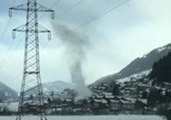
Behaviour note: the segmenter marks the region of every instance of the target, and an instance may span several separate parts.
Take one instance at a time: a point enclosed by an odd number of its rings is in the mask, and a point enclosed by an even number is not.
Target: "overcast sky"
[[[141,57],[153,49],[170,43],[171,39],[171,6],[171,0],[131,0],[125,4],[105,15],[79,28],[78,26],[104,13],[114,7],[127,0],[80,0],[62,0],[57,5],[57,0],[37,0],[42,4],[54,9],[56,13],[56,17],[54,21],[51,20],[49,14],[40,14],[40,23],[52,31],[52,41],[48,41],[46,35],[40,35],[41,51],[40,50],[41,62],[41,77],[43,82],[47,82],[59,80],[70,82],[71,80],[65,57],[64,47],[60,42],[57,33],[52,28],[52,23],[61,23],[73,29],[82,33],[87,36],[91,44],[91,48],[87,53],[87,57],[83,65],[83,70],[86,81],[87,84],[91,83],[101,77],[118,72],[136,58]],[[5,0],[1,2],[0,13],[0,81],[6,84],[16,90],[20,89],[22,79],[24,47],[24,34],[18,33],[15,41],[11,37],[11,30],[25,23],[25,12],[14,12],[12,18],[8,18],[8,8],[17,5],[22,4],[26,0]]]

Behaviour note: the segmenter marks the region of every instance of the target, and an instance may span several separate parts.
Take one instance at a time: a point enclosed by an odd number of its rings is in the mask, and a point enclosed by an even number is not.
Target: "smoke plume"
[[[70,71],[72,81],[76,86],[76,91],[78,94],[78,98],[76,99],[82,99],[89,96],[91,93],[90,91],[85,84],[85,79],[83,75],[82,66],[86,57],[86,53],[89,48],[90,48],[90,44],[87,37],[79,32],[77,31],[75,31],[69,28],[68,26],[54,23],[52,23],[53,25],[53,27],[56,33],[65,47],[65,55],[67,59],[67,63]]]

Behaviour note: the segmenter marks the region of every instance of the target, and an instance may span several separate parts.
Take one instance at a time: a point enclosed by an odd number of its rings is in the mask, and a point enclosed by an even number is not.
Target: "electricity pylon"
[[[44,120],[43,119],[47,120],[46,115],[46,111],[42,85],[41,80],[40,73],[40,69],[39,48],[39,33],[48,33],[49,39],[50,39],[51,32],[42,26],[38,24],[38,12],[50,12],[51,14],[52,19],[54,19],[54,11],[38,3],[37,4],[37,0],[27,0],[27,2],[28,3],[9,8],[9,16],[12,17],[12,11],[14,10],[21,11],[25,11],[26,13],[26,24],[25,24],[14,29],[13,30],[13,38],[15,38],[15,32],[24,32],[25,34],[25,44],[24,63],[24,67],[22,83],[19,100],[17,120],[21,120],[23,116],[32,111],[33,112],[39,115],[40,115],[40,120]]]

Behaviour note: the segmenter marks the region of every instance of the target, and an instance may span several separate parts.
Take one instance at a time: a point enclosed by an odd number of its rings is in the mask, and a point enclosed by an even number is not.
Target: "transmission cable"
[[[69,12],[76,6],[80,4],[82,4],[80,3],[84,1],[85,0],[80,0],[74,4],[67,9],[65,11],[58,15],[56,16],[60,17],[65,16],[63,15]]]
[[[101,14],[83,23],[77,26],[77,28],[79,28],[91,23],[92,22],[98,19],[99,19],[104,16],[108,14],[114,10],[121,7],[122,6],[130,1],[131,0],[127,0],[123,2],[122,3],[107,10]]]
[[[7,52],[6,57],[4,57],[4,59],[0,62],[4,65],[6,65],[10,62],[6,60],[9,56],[9,54],[10,54],[15,51],[11,50],[13,49],[10,49],[12,47],[10,47]],[[59,0],[55,2],[51,8],[57,7],[55,6],[60,3],[61,0]],[[14,49],[18,47],[16,46],[20,44],[19,43],[17,44],[12,48]],[[23,33],[19,33],[17,36],[17,37],[23,35]],[[44,12],[44,14],[38,19],[42,19],[45,14]],[[42,36],[41,34],[40,37]],[[11,58],[10,60],[12,60]],[[48,43],[49,43],[49,42],[48,41]],[[16,54],[15,53],[15,55],[16,55]],[[13,55],[13,57],[14,57],[14,56]],[[2,70],[2,67],[1,68]]]
[[[80,29],[80,28],[93,22],[94,21],[95,21],[108,14],[114,10],[119,8],[129,2],[131,0],[127,0],[125,1],[120,4],[109,9],[97,16],[92,18],[92,19],[89,20],[85,22],[78,25],[77,27],[73,28],[74,29]],[[67,32],[66,32],[61,35],[63,35],[67,34]],[[58,35],[58,34],[57,33],[57,35]]]

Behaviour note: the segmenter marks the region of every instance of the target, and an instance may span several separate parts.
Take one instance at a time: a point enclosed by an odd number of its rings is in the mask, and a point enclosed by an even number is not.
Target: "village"
[[[90,96],[84,99],[80,99],[76,100],[76,95],[75,91],[70,89],[66,89],[60,93],[61,94],[52,92],[50,95],[46,95],[45,106],[47,110],[47,114],[56,115],[83,115],[90,114],[88,115],[113,114],[155,114],[156,111],[151,109],[148,105],[147,100],[146,94],[144,94],[144,90],[147,90],[151,87],[148,84],[140,81],[136,82],[133,78],[129,82],[127,81],[123,83],[119,84],[114,83],[109,85],[107,84],[102,84],[98,86],[93,87],[89,86],[93,94]],[[7,114],[15,114],[17,111],[17,100],[9,100],[4,103],[2,101],[0,109],[2,113]],[[38,107],[34,104],[32,104],[36,102],[28,100],[28,101],[25,105],[27,109],[27,111],[31,111],[34,114],[36,114],[38,110],[37,109]]]
[[[157,104],[161,104],[163,102],[157,99],[154,100],[153,98],[158,98],[162,97],[165,101],[170,94],[171,96],[171,89],[170,91],[171,84],[170,84],[166,82],[163,83],[159,86],[152,86],[153,83],[147,78],[142,75],[138,77],[131,77],[127,79],[130,79],[125,81],[119,82],[114,82],[114,81],[110,84],[105,84],[103,83],[97,86],[89,86],[89,88],[92,92],[91,96],[89,96],[83,99],[78,99],[78,95],[75,90],[71,89],[65,89],[60,93],[52,91],[51,93],[45,95],[45,107],[47,111],[47,114],[52,115],[100,115],[127,114],[158,114]],[[18,101],[16,98],[15,100],[11,99],[12,100],[5,100],[5,102],[1,101],[0,106],[1,115],[7,114],[11,114],[12,115],[17,113]],[[37,114],[38,112],[38,108],[35,103],[33,96],[31,96],[33,95],[29,96],[27,102],[24,103],[25,108],[28,113]],[[158,96],[154,96],[154,90],[153,91],[152,95],[150,95],[151,88],[152,89],[155,89]],[[156,104],[151,104],[153,103],[158,103]]]
[[[93,94],[85,99],[81,100],[77,100],[73,99],[76,98],[71,90],[67,89],[63,92],[64,96],[68,96],[65,98],[61,99],[58,95],[52,94],[51,95],[48,99],[48,105],[50,113],[57,114],[91,114],[95,115],[102,114],[154,114],[155,112],[156,111],[148,107],[147,98],[143,95],[145,90],[151,87],[149,86],[151,85],[141,84],[136,83],[138,82],[132,81],[128,81],[130,82],[126,82],[119,85],[115,84],[115,83],[111,85],[106,84],[102,84],[99,86],[97,86],[90,88],[92,90]]]

